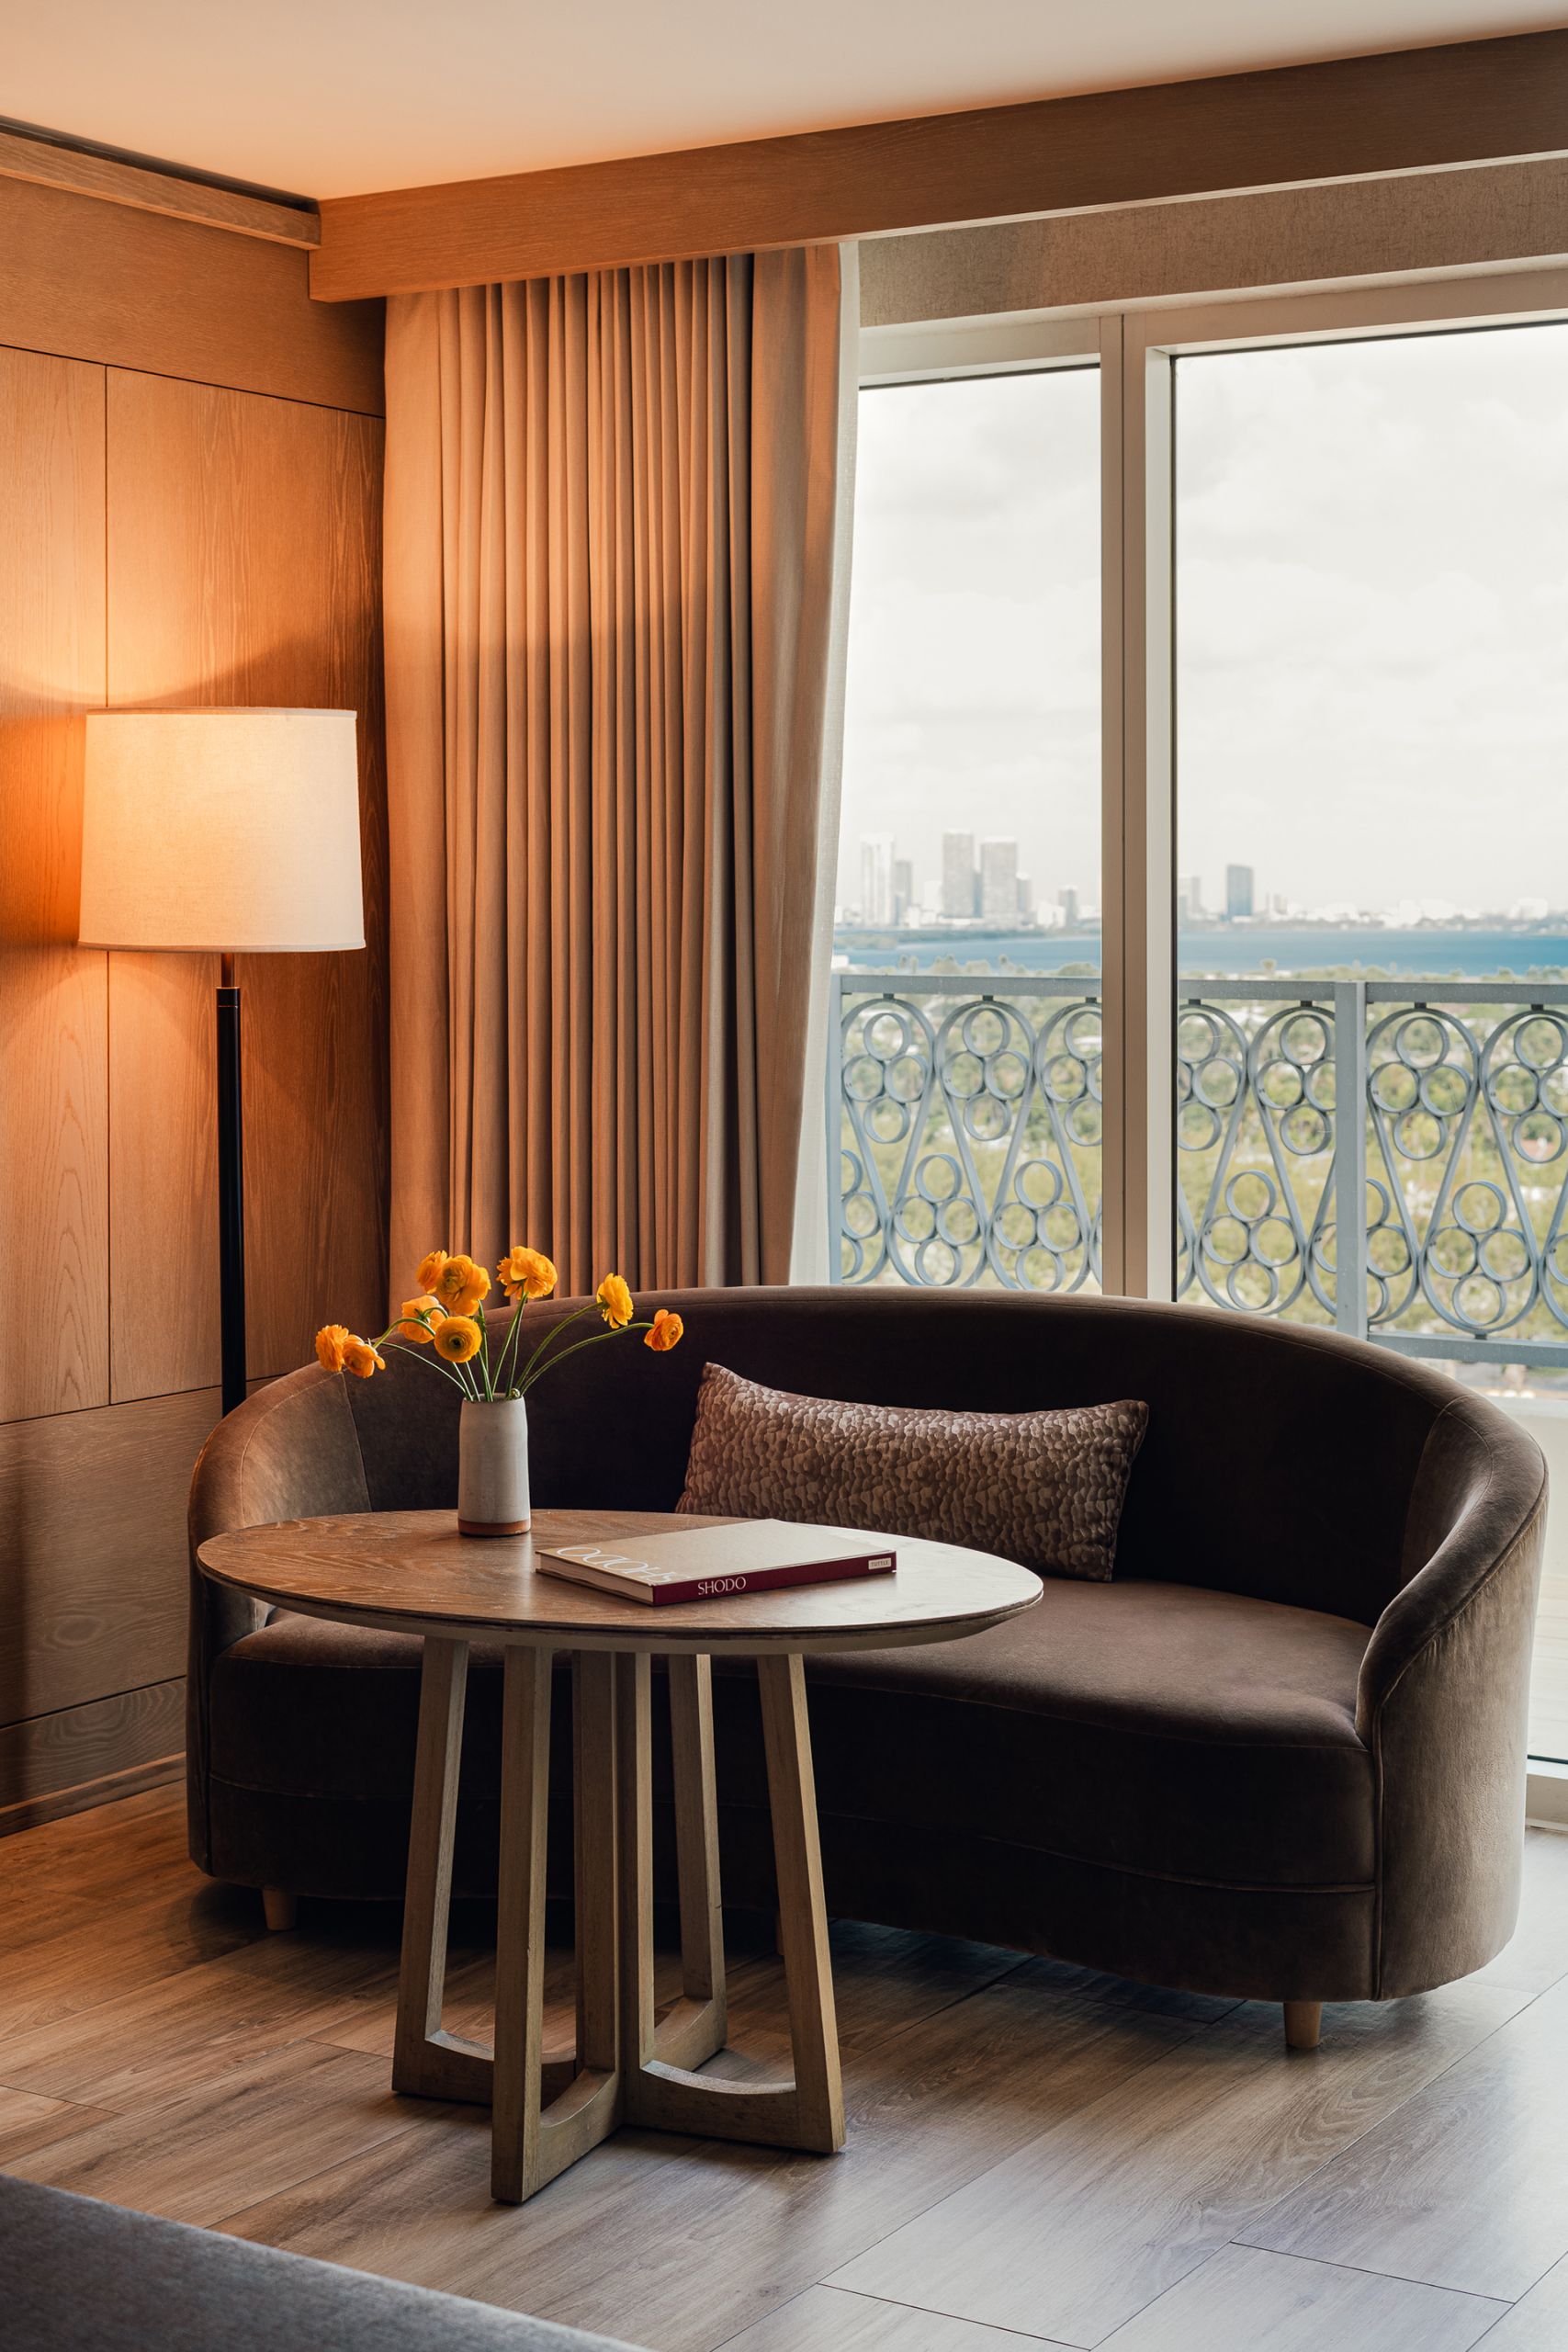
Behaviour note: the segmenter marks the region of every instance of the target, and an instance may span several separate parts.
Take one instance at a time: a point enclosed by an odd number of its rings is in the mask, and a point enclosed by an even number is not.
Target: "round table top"
[[[302,1614],[462,1640],[545,1643],[558,1648],[755,1654],[884,1647],[940,1641],[978,1632],[1037,1602],[1043,1587],[1032,1571],[994,1555],[921,1539],[854,1533],[853,1544],[884,1543],[897,1553],[895,1572],[821,1585],[778,1588],[702,1602],[648,1605],[534,1570],[534,1547],[744,1522],[686,1514],[578,1510],[537,1511],[528,1536],[477,1539],[459,1536],[453,1511],[379,1512],[306,1519],[251,1527],[209,1538],[197,1551],[203,1570],[216,1580]]]

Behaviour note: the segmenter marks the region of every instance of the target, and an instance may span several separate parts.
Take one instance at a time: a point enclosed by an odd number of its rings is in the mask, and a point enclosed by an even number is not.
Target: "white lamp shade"
[[[354,711],[245,708],[178,711],[118,711],[87,713],[79,936],[85,945],[141,949],[299,952],[351,949],[365,945]]]

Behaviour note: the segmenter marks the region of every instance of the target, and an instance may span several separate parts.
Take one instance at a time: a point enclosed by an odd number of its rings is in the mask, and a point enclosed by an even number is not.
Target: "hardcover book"
[[[622,1546],[613,1539],[536,1549],[534,1565],[542,1572],[651,1605],[713,1600],[779,1587],[819,1584],[894,1571],[897,1553],[886,1545],[858,1543],[852,1532],[804,1528],[781,1521],[761,1520],[637,1537]]]

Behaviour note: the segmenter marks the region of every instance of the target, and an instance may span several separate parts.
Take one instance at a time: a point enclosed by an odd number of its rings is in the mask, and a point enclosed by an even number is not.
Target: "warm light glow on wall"
[[[354,949],[364,946],[355,722],[354,711],[246,708],[189,711],[118,711],[87,713],[79,935],[84,944],[121,948],[276,952]]]

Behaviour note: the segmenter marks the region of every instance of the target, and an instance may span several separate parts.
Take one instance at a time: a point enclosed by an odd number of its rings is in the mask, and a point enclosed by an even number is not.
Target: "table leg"
[[[655,2023],[652,1913],[649,1660],[645,1653],[626,1653],[615,1657],[616,1839],[618,1855],[619,1906],[618,1970],[622,2058],[630,2086],[653,2055]]]
[[[491,2053],[480,2046],[444,2032],[442,2022],[455,1827],[468,1654],[467,1643],[430,1637],[424,1643],[392,2077],[394,2091],[446,2098],[488,2100],[491,2094]]]
[[[750,2084],[697,2073],[677,2054],[687,2033],[703,2057],[713,2054],[711,2007],[722,2008],[722,1974],[713,1973],[714,2000],[677,2004],[675,2034],[654,2029],[648,1659],[627,1656],[616,1661],[622,1907],[621,1952],[625,2120],[651,2128],[831,2153],[843,2143],[844,2125],[802,1664],[798,1657],[763,1658],[759,1667],[790,2003],[795,2079],[785,2084]],[[704,1824],[704,1837],[688,1840],[690,1879],[682,1907],[686,1982],[701,1986],[704,1968],[715,1969],[712,1941],[697,1910],[718,1903],[710,1713],[705,1674],[677,1701],[677,1758],[684,1744],[688,1786],[686,1805],[677,1792],[677,1819]]]
[[[694,2068],[724,2048],[728,2034],[713,1734],[711,1660],[705,1656],[671,1655],[667,1665],[672,1748],[672,1771],[683,1996],[658,2024],[655,2054],[673,2064]]]
[[[445,2032],[441,2020],[468,1651],[464,1643],[430,1638],[425,1645],[394,2068],[396,2090],[492,2103],[492,2195],[520,2203],[623,2123],[830,2153],[843,2144],[844,2123],[802,1661],[793,1656],[761,1659],[759,1669],[794,2055],[794,2080],[770,2084],[738,2083],[694,2071],[725,2044],[726,2014],[709,1660],[674,1657],[670,1672],[682,1952],[683,1996],[656,2025],[652,1932],[650,1671],[647,1654],[573,1656],[578,2040],[575,2057],[546,2057],[542,2045],[551,1667],[549,1651],[516,1644],[504,1652],[495,2052]]]
[[[795,2144],[829,2154],[842,2147],[845,2132],[839,2051],[803,1659],[794,1655],[761,1658],[759,1671],[779,1899],[779,1921],[787,1983],[799,2137]]]
[[[577,2051],[579,2066],[609,2073],[619,2066],[616,1829],[615,1661],[611,1654],[589,1652],[573,1655],[574,1756],[574,1900],[576,1951]]]
[[[615,1996],[614,1722],[608,1659],[574,1657],[579,2044],[568,2080],[546,2104],[548,2075],[542,2047],[551,1661],[547,1650],[508,1646],[504,1665],[491,2193],[500,2202],[522,2202],[610,2133],[621,2120],[621,2081]]]
[[[504,1654],[500,1855],[498,1886],[494,2087],[492,2109],[492,2197],[515,2203],[540,2185],[542,1999],[546,1953],[546,1872],[551,1679],[551,1655],[542,1648],[508,1646]]]

